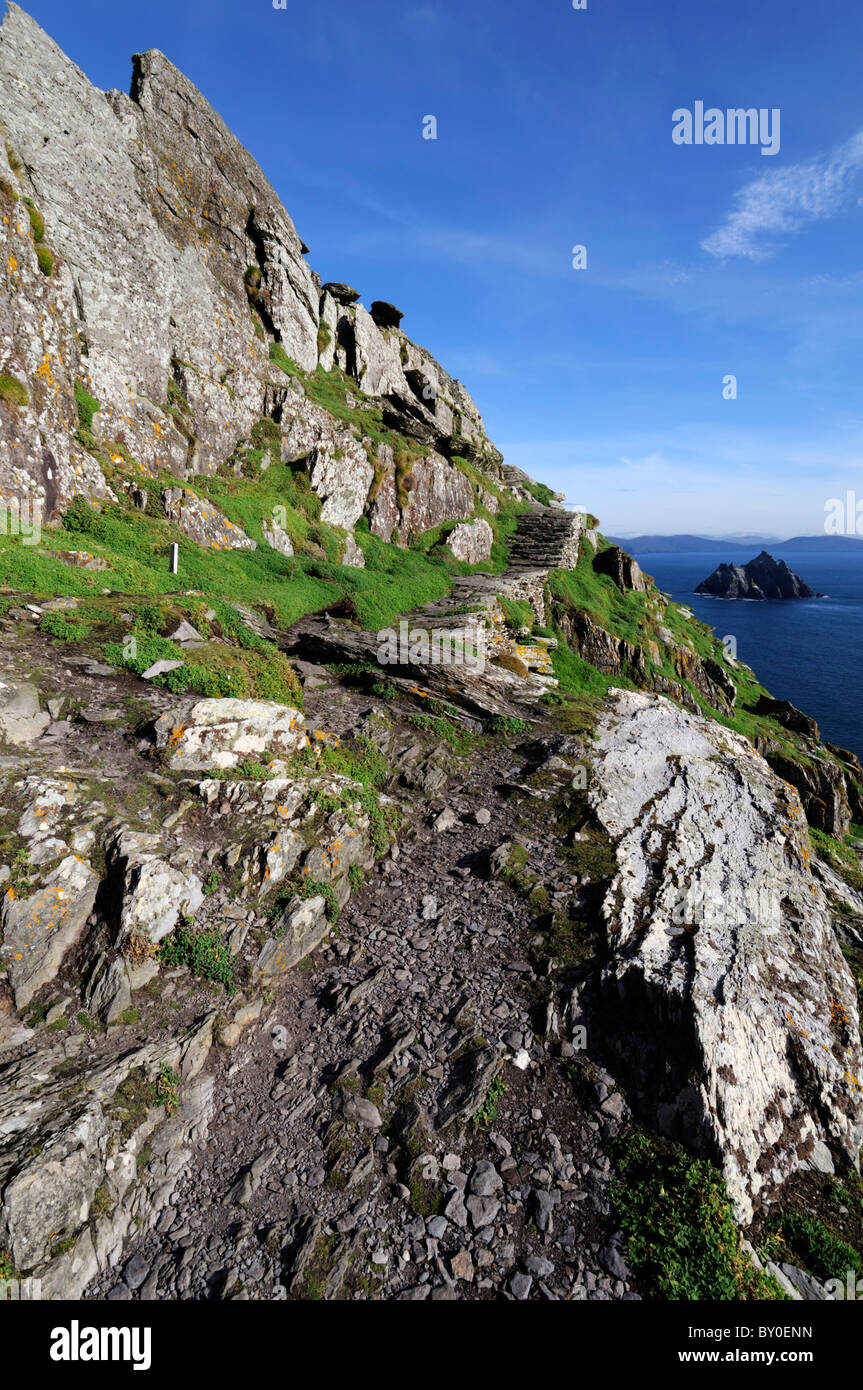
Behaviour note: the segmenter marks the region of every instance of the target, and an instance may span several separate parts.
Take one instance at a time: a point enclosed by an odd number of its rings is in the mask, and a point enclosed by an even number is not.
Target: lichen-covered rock
[[[256,542],[246,535],[244,531],[233,523],[210,502],[202,499],[188,489],[173,488],[162,491],[162,503],[165,515],[187,535],[199,544],[218,549],[256,549]]]
[[[432,453],[422,460],[411,464],[410,475],[414,482],[402,511],[402,530],[404,538],[433,528],[446,519],[466,519],[473,515],[475,507],[473,488],[467,476],[439,455]]]
[[[293,967],[320,944],[329,931],[329,924],[326,914],[326,899],[321,895],[315,895],[303,900],[296,896],[288,906],[276,927],[276,934],[265,943],[255,967],[257,974],[263,977],[277,977]]]
[[[194,915],[203,902],[202,884],[198,876],[166,861],[164,844],[159,835],[134,831],[121,826],[109,838],[107,848],[108,865],[120,873],[122,898],[116,944],[122,946],[131,936],[143,937],[156,944],[172,931],[183,915]],[[120,979],[110,979],[103,984],[99,997],[102,1003],[115,996],[114,984],[121,985]]]
[[[51,721],[50,714],[40,711],[39,689],[29,681],[10,684],[0,681],[0,739],[9,744],[22,745],[32,743],[40,736]]]
[[[56,320],[67,339],[63,371],[58,366],[63,344],[47,345],[46,371],[54,373],[70,436],[77,423],[70,379],[78,375],[101,405],[95,427],[102,438],[122,443],[145,470],[209,471],[225,460],[262,412],[262,377],[269,374],[266,344],[255,335],[245,274],[251,265],[260,273],[256,310],[293,359],[311,370],[317,361],[318,293],[294,226],[259,168],[196,89],[160,52],[136,56],[130,95],[100,92],[25,13],[12,5],[0,30],[0,113],[10,142],[25,164],[46,228],[46,242],[59,256],[53,279],[63,307]],[[173,382],[186,408],[169,411],[169,382]]]
[[[185,705],[159,717],[155,725],[157,747],[163,749],[171,765],[178,769],[200,771],[210,768],[231,769],[245,759],[255,759],[268,752],[271,756],[285,756],[307,747],[310,743],[302,713],[294,708],[274,702],[225,698],[203,700]]]
[[[447,538],[447,545],[455,558],[464,562],[474,564],[490,558],[494,536],[491,526],[482,517],[471,523],[461,523],[452,530]]]
[[[80,938],[94,904],[99,880],[88,864],[76,855],[69,855],[47,877],[42,885],[30,898],[18,898],[11,887],[6,892],[0,914],[3,941],[2,954],[18,1009],[25,1007],[43,986],[55,978],[66,954]]]
[[[822,1142],[839,1167],[856,1164],[863,1133],[860,1039],[854,985],[831,927],[830,912],[820,883],[811,870],[806,825],[798,796],[774,774],[743,736],[682,710],[661,697],[618,690],[599,727],[591,802],[614,846],[617,868],[603,906],[610,956],[597,981],[575,991],[572,1021],[585,1020],[598,1051],[612,1055],[627,1078],[631,1100],[662,1129],[720,1161],[737,1215],[747,1221],[763,1195],[770,1195]]]

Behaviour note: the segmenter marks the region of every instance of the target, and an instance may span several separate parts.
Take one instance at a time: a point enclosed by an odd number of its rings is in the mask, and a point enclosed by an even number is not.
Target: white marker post
[[[176,543],[171,543],[171,564],[170,571],[172,575],[176,575],[178,572],[179,554],[179,545]]]

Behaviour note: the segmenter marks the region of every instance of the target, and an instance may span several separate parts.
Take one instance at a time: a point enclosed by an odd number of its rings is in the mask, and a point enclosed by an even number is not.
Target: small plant
[[[91,630],[89,626],[75,619],[69,620],[60,612],[48,612],[42,614],[39,625],[40,631],[61,641],[72,641],[79,640],[87,635]]]
[[[164,1105],[168,1117],[173,1115],[179,1103],[179,1093],[182,1082],[182,1077],[166,1064],[161,1067],[155,1083],[156,1104]]]
[[[54,254],[48,249],[44,247],[37,247],[37,259],[40,271],[47,277],[52,277],[55,263]]]
[[[229,995],[235,993],[237,986],[235,981],[236,963],[221,932],[216,929],[196,929],[188,924],[177,927],[158,947],[159,960],[170,966],[187,966],[194,974],[223,985]]]
[[[10,866],[10,877],[9,882],[15,896],[25,896],[29,893],[31,886],[31,877],[32,867],[30,861],[29,852],[25,849],[20,849],[15,853]]]
[[[7,404],[15,406],[27,406],[29,402],[29,395],[26,385],[17,378],[8,374],[0,374],[0,399]]]
[[[483,1102],[472,1117],[473,1124],[478,1127],[487,1128],[496,1121],[500,1102],[503,1096],[510,1088],[499,1073],[492,1080]]]
[[[348,879],[352,892],[357,892],[362,887],[364,880],[364,873],[362,867],[358,864],[352,864],[348,871]]]
[[[9,142],[5,142],[5,147],[8,161],[11,169],[16,175],[20,175],[24,170],[24,164],[17,152]]]
[[[117,1019],[119,1023],[125,1026],[131,1026],[135,1024],[139,1021],[140,1015],[138,1008],[130,1007],[122,1012]]]
[[[222,881],[221,874],[216,870],[212,870],[207,876],[203,884],[203,891],[206,896],[211,896],[219,890]]]
[[[490,731],[497,734],[513,735],[523,733],[529,730],[530,726],[529,722],[514,716],[493,716],[488,723]]]
[[[612,1150],[616,1171],[609,1192],[619,1223],[627,1238],[628,1255],[653,1297],[675,1300],[781,1300],[784,1296],[773,1279],[757,1271],[744,1252],[720,1171],[707,1160],[693,1158],[677,1146],[637,1131],[615,1142]]]
[[[848,1270],[854,1270],[858,1276],[863,1276],[863,1257],[847,1242],[836,1235],[818,1218],[798,1209],[790,1209],[772,1218],[767,1228],[767,1237],[781,1240],[816,1278],[821,1280],[836,1278],[844,1281]]]

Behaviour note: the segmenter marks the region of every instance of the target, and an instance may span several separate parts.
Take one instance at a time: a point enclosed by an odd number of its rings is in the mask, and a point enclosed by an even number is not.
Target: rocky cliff
[[[264,174],[193,85],[158,51],[134,56],[130,93],[98,91],[31,19],[13,3],[0,27],[0,194],[4,243],[0,305],[0,371],[9,385],[0,399],[0,492],[51,520],[77,492],[95,501],[149,477],[212,474],[235,456],[262,420],[274,421],[285,437],[283,458],[309,459],[313,483],[334,522],[350,528],[365,508],[376,476],[374,527],[387,538],[399,524],[409,533],[473,514],[474,492],[448,459],[469,456],[497,474],[499,460],[468,391],[389,320],[382,327],[346,286],[323,286],[305,259],[307,249]],[[300,380],[319,369],[347,377],[361,402],[375,402],[393,430],[392,444],[355,430],[309,402]],[[409,500],[398,476],[398,433],[417,441]]]

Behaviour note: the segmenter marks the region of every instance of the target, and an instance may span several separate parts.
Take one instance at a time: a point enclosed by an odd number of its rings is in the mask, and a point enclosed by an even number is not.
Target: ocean
[[[715,552],[643,554],[637,557],[643,570],[654,577],[659,588],[687,605],[721,637],[735,636],[739,658],[748,664],[775,698],[787,699],[817,720],[822,738],[851,750],[863,758],[863,555],[845,552],[830,554],[784,550],[777,553],[813,590],[823,592],[825,598],[790,600],[725,600],[694,594],[693,589],[723,561],[744,562],[737,554],[729,555],[719,545]]]

